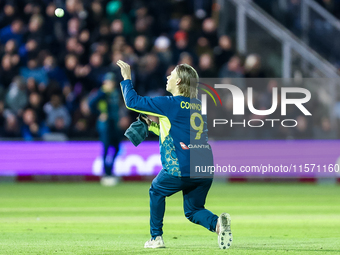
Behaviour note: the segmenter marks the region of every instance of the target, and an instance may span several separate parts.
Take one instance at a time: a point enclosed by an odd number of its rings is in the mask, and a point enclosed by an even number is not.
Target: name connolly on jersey
[[[188,146],[182,142],[180,142],[181,147],[183,150],[194,149],[200,149],[204,148],[205,150],[205,148],[210,149],[210,145],[195,145],[189,144]]]
[[[184,102],[186,101],[181,101],[180,106],[183,109],[189,109],[194,110],[201,111],[201,104],[194,103]]]

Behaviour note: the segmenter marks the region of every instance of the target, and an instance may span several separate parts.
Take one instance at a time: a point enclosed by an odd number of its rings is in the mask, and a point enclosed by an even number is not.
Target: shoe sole
[[[227,213],[222,213],[218,220],[220,225],[220,227],[225,225],[226,227],[218,236],[218,240],[219,248],[222,249],[226,249],[230,248],[231,245],[233,240],[232,234],[230,229],[231,221],[230,215]]]

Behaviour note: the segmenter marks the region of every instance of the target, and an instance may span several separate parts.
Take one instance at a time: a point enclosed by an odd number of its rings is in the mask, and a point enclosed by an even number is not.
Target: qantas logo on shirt
[[[184,150],[188,150],[189,148],[182,142],[180,142],[181,148]]]
[[[183,150],[194,149],[210,149],[210,145],[195,145],[189,144],[188,146],[186,145],[182,142],[180,142],[180,144]]]

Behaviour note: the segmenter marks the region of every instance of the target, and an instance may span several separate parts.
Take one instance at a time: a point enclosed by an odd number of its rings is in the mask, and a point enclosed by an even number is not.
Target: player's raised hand
[[[124,79],[124,80],[129,79],[131,79],[131,72],[130,65],[129,65],[123,61],[118,59],[117,64],[121,69],[121,73]]]

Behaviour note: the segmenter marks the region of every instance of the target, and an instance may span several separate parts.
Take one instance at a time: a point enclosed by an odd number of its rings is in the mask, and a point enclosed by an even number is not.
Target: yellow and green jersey
[[[206,115],[201,116],[201,102],[197,99],[192,99],[182,96],[165,96],[152,98],[139,96],[133,88],[132,80],[125,80],[121,82],[121,86],[126,107],[131,110],[149,115],[155,116],[159,118],[159,124],[153,122],[148,129],[160,137],[160,150],[162,165],[164,169],[170,174],[181,177],[190,177],[190,169],[193,170],[194,165],[203,166],[201,165],[212,166],[213,164],[212,152],[208,142],[208,135]]]

